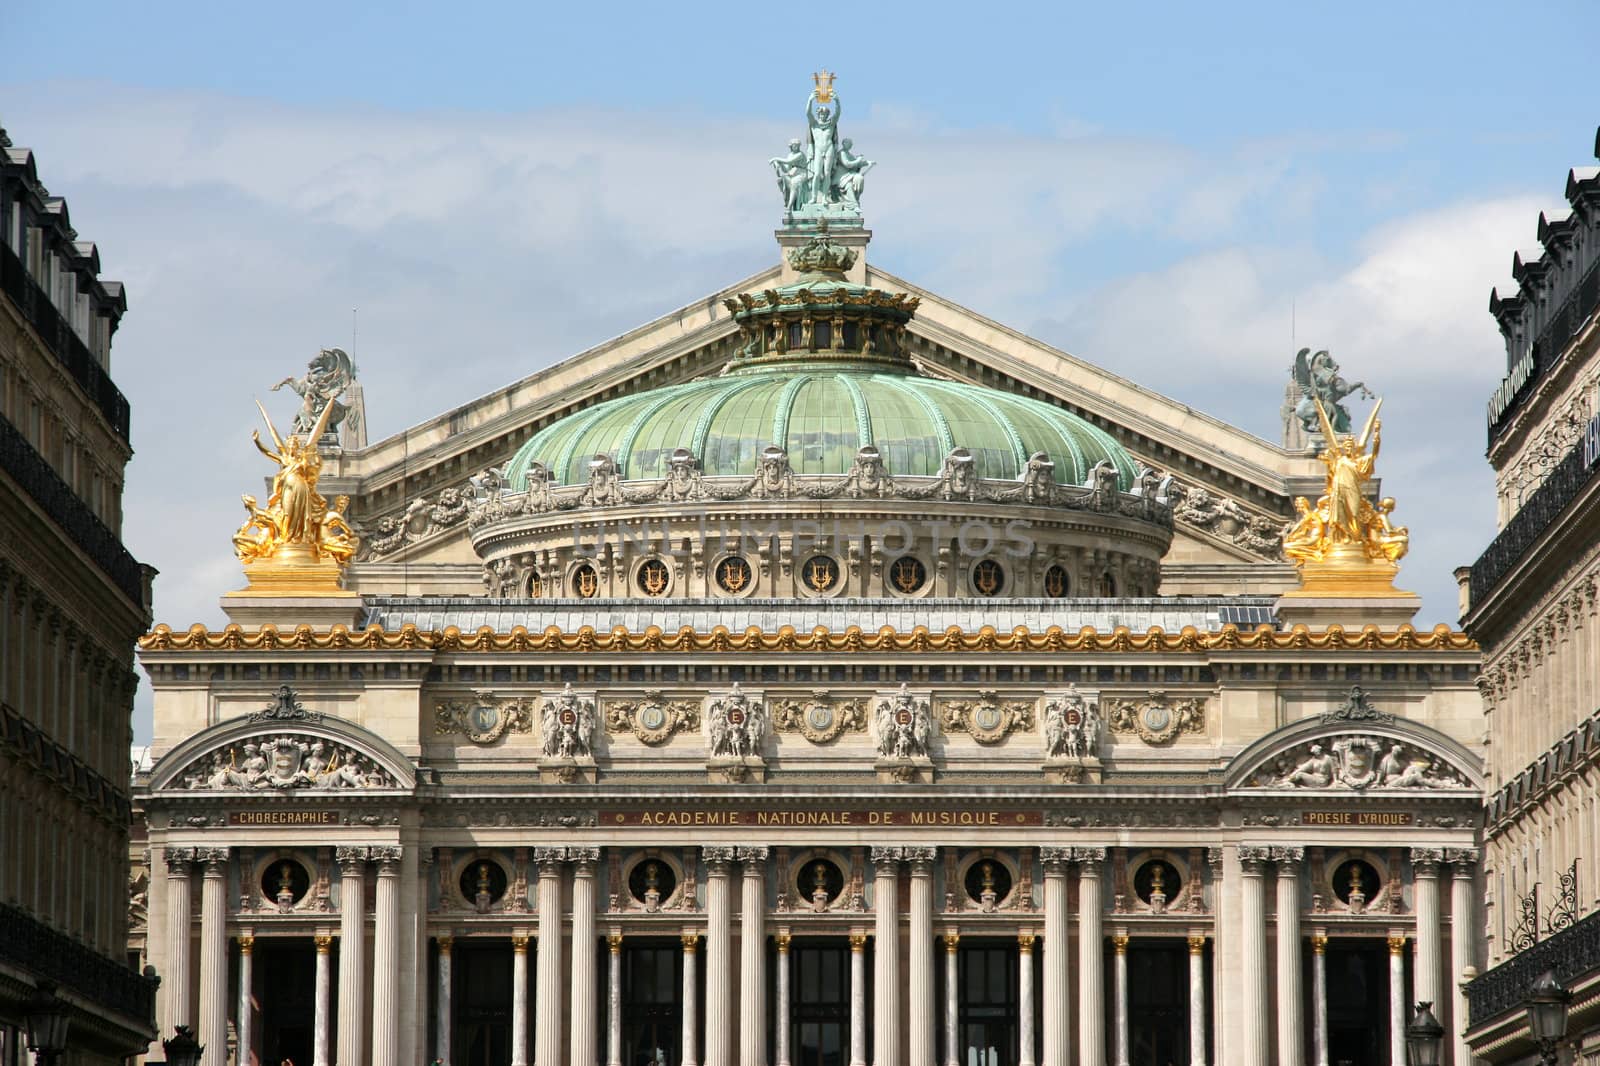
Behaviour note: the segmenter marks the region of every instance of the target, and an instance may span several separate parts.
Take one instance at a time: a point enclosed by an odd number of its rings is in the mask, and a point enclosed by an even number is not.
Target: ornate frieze
[[[294,733],[274,734],[264,733],[195,759],[175,778],[180,787],[193,791],[277,791],[303,789],[384,789],[397,787],[395,780],[373,760],[353,749],[316,736]]]
[[[605,726],[608,733],[632,732],[641,742],[650,745],[663,744],[678,731],[693,732],[700,728],[700,709],[697,702],[668,700],[661,691],[646,691],[639,699],[627,700],[605,701]]]
[[[1108,726],[1113,734],[1134,734],[1147,744],[1159,746],[1171,743],[1182,733],[1203,733],[1205,728],[1205,697],[1169,697],[1165,692],[1152,690],[1142,697],[1123,697],[1101,696]]]
[[[1047,758],[1070,758],[1097,757],[1101,727],[1101,720],[1096,703],[1081,694],[1075,687],[1062,694],[1046,697],[1044,705],[1045,750]]]
[[[592,696],[576,694],[569,683],[558,693],[546,696],[541,707],[541,750],[546,758],[569,761],[592,757],[591,742],[595,724],[596,712],[595,700]]]
[[[1333,789],[1362,791],[1375,788],[1434,790],[1470,789],[1471,785],[1462,773],[1436,756],[1416,746],[1388,738],[1352,733],[1323,737],[1298,744],[1279,755],[1270,766],[1260,767],[1251,783],[1257,787],[1282,787],[1302,789]]]
[[[1271,560],[1282,559],[1282,536],[1290,524],[1282,518],[1250,511],[1232,499],[1218,495],[1205,488],[1184,483],[1175,479],[1166,479],[1164,497],[1170,501],[1172,518],[1177,522],[1223,539],[1260,557]]]
[[[929,700],[912,694],[907,685],[903,684],[897,692],[877,701],[874,712],[874,726],[877,736],[879,754],[882,758],[900,761],[927,759],[933,730],[932,715]]]
[[[1031,732],[1035,727],[1035,700],[1002,700],[995,691],[981,691],[976,700],[947,701],[941,705],[941,724],[946,733],[968,733],[981,744],[998,744],[1015,731]]]
[[[832,698],[827,690],[814,690],[808,699],[781,699],[773,702],[773,726],[777,732],[798,732],[814,744],[830,743],[846,732],[863,732],[867,727],[865,705],[861,700]]]
[[[463,734],[474,744],[487,745],[497,741],[508,732],[527,733],[531,731],[531,706],[527,700],[497,697],[491,690],[475,690],[470,699],[459,698],[439,701],[435,706],[434,735]]]
[[[707,716],[709,735],[709,753],[714,758],[759,758],[762,744],[766,734],[767,718],[763,702],[748,695],[735,683],[730,692],[713,698],[708,705]]]
[[[441,531],[461,525],[467,517],[471,502],[477,490],[471,481],[444,488],[435,494],[420,496],[410,501],[402,512],[383,516],[370,523],[357,526],[362,543],[358,559],[373,559],[394,553],[407,545],[426,539]]]

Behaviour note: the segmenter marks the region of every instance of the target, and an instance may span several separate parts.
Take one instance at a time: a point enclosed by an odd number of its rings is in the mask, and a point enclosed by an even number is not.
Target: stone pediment
[[[1295,722],[1257,740],[1232,760],[1225,777],[1229,791],[1267,791],[1313,795],[1326,793],[1474,795],[1483,791],[1482,762],[1460,743],[1427,726],[1375,710],[1361,701],[1365,713],[1343,714],[1338,707],[1320,716]]]
[[[159,761],[150,772],[150,791],[175,791],[221,795],[267,795],[306,792],[410,792],[416,784],[416,769],[409,759],[381,737],[350,721],[302,708],[285,685],[266,708],[211,727],[183,741]]]
[[[466,564],[476,559],[466,537],[472,499],[486,494],[483,471],[503,467],[532,435],[560,418],[612,398],[713,374],[737,351],[738,330],[722,299],[772,286],[780,276],[775,268],[748,279],[360,452],[346,452],[324,468],[324,482],[353,497],[351,512],[364,541],[353,576],[357,589],[372,563],[408,561]],[[1177,539],[1172,561],[1200,566],[1263,566],[1281,562],[1278,538],[1301,480],[1314,473],[1305,459],[882,272],[868,271],[869,284],[919,297],[919,315],[909,323],[907,345],[917,362],[936,375],[1017,393],[1063,407],[1109,433],[1139,461],[1172,477]]]

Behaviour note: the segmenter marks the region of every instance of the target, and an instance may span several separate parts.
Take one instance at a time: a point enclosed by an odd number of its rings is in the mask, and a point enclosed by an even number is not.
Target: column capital
[[[1278,865],[1281,874],[1287,867],[1290,871],[1304,860],[1304,848],[1297,846],[1272,846],[1270,852],[1272,861]]]
[[[526,955],[530,939],[529,935],[523,934],[514,934],[511,939],[514,954]]]
[[[1444,848],[1444,861],[1450,863],[1454,867],[1455,877],[1470,877],[1475,872],[1475,868],[1480,861],[1481,853],[1477,848],[1467,847],[1463,848]]]
[[[1414,875],[1428,877],[1437,876],[1438,868],[1444,861],[1444,849],[1437,847],[1411,847],[1410,852]]]
[[[1033,950],[1037,937],[1032,931],[1023,931],[1018,933],[1018,940],[1019,952],[1023,955],[1030,955]]]
[[[447,932],[436,936],[436,941],[439,952],[441,956],[450,956],[453,946],[453,936]]]
[[[392,876],[398,873],[398,868],[403,858],[404,850],[401,846],[395,845],[374,846],[370,850],[370,858],[379,865],[379,876]]]
[[[860,932],[851,932],[849,935],[849,942],[852,953],[859,954],[863,952],[867,941],[867,934]]]
[[[1247,875],[1260,876],[1263,864],[1271,859],[1270,849],[1264,846],[1238,845],[1237,850],[1239,859]]]
[[[1084,872],[1095,868],[1106,860],[1107,851],[1106,847],[1089,847],[1075,846],[1069,849],[1071,861],[1076,862]]]
[[[1111,937],[1115,953],[1118,955],[1125,955],[1129,941],[1129,936],[1125,934],[1116,934]]]
[[[594,846],[567,847],[567,858],[576,865],[578,875],[584,875],[593,874],[601,856],[601,848]]]
[[[909,846],[902,849],[903,858],[916,869],[925,869],[936,860],[938,851],[937,847],[927,846]]]
[[[331,953],[333,938],[330,934],[318,934],[314,937],[316,953],[320,955],[327,955]]]
[[[1220,876],[1224,857],[1224,849],[1220,847],[1206,847],[1206,860],[1214,876]]]
[[[702,846],[701,851],[701,859],[711,873],[725,873],[728,865],[736,859],[736,848],[725,846]]]
[[[961,935],[958,930],[948,930],[943,933],[943,939],[947,953],[954,954],[959,950],[959,946]]]
[[[698,940],[700,937],[700,933],[692,932],[681,934],[680,939],[683,951],[686,955],[692,955],[696,953]]]
[[[624,941],[624,935],[619,932],[608,933],[606,938],[609,952],[612,955],[620,955]]]
[[[1070,859],[1070,849],[1059,846],[1042,846],[1038,849],[1041,862],[1047,873],[1062,873],[1064,865]]]
[[[777,953],[782,954],[787,954],[790,950],[792,936],[788,932],[774,934],[774,940]]]
[[[252,954],[255,940],[254,936],[249,934],[243,934],[236,937],[241,954],[247,956]]]
[[[540,869],[541,876],[548,874],[558,874],[560,865],[567,860],[567,848],[558,846],[546,846],[533,848],[533,860]]]
[[[1403,935],[1391,935],[1386,939],[1390,956],[1398,956],[1404,953],[1407,938]]]
[[[364,863],[369,855],[369,849],[365,846],[340,845],[335,848],[335,860],[347,873],[353,869],[359,869],[360,864]]]
[[[1325,955],[1328,943],[1328,937],[1323,934],[1314,934],[1310,939],[1314,955]]]
[[[1188,950],[1190,955],[1196,956],[1203,955],[1207,939],[1205,935],[1190,935],[1187,939]]]
[[[738,846],[735,850],[737,860],[749,866],[765,862],[769,854],[769,847],[763,846]]]
[[[895,867],[904,857],[904,848],[898,847],[873,845],[870,849],[870,860],[874,865]]]
[[[168,847],[165,851],[165,859],[170,875],[188,876],[195,859],[195,849],[187,847],[173,848]]]
[[[226,868],[230,855],[230,849],[226,847],[205,847],[195,849],[195,861],[204,865],[206,877],[216,877],[225,876]]]

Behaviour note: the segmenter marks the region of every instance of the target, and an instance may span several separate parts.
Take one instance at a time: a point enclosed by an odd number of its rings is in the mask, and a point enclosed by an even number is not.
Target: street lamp
[[[1571,993],[1558,982],[1552,971],[1545,971],[1534,983],[1525,1001],[1529,1029],[1545,1066],[1555,1066],[1558,1061],[1558,1045],[1566,1036]]]
[[[204,1048],[196,1041],[190,1027],[186,1025],[176,1025],[174,1038],[162,1041],[163,1052],[168,1066],[198,1066]]]
[[[54,982],[41,980],[24,1008],[27,1049],[34,1053],[39,1066],[49,1066],[65,1051],[69,1020],[67,1004],[57,996]]]
[[[1407,1053],[1407,1066],[1440,1066],[1444,1029],[1431,1010],[1432,1001],[1418,1001],[1415,1015],[1405,1029],[1405,1042]]]

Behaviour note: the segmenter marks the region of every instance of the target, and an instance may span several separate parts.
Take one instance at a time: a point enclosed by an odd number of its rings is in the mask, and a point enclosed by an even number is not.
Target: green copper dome
[[[772,444],[786,449],[796,475],[844,475],[863,446],[876,446],[891,476],[938,476],[946,456],[959,446],[973,454],[980,477],[1018,480],[1031,454],[1044,452],[1052,459],[1058,484],[1083,484],[1098,461],[1108,460],[1117,468],[1120,489],[1132,488],[1137,464],[1111,436],[1071,413],[1045,403],[986,388],[848,362],[815,359],[780,362],[622,397],[569,415],[540,431],[516,453],[506,472],[510,490],[520,491],[531,463],[542,462],[559,484],[586,482],[588,461],[597,454],[610,455],[627,481],[665,478],[673,451],[683,447],[699,459],[707,476],[750,476],[760,452]]]

